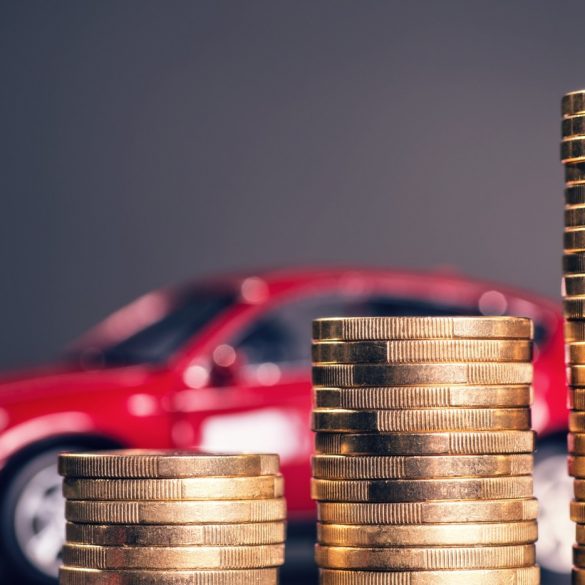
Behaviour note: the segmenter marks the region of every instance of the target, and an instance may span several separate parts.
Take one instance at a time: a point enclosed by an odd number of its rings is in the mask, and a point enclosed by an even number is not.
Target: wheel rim
[[[29,562],[41,572],[52,577],[58,575],[58,568],[61,561],[61,551],[64,540],[65,523],[64,514],[65,501],[62,495],[62,479],[59,475],[56,462],[41,469],[33,475],[18,497],[14,515],[16,540],[20,549]]]
[[[536,548],[539,563],[543,568],[553,572],[564,574],[570,573],[572,562],[572,546],[574,542],[574,525],[569,518],[569,505],[573,495],[573,483],[567,472],[567,456],[563,454],[558,454],[544,458],[537,462],[534,469],[535,493],[540,505],[539,518],[539,537]]]

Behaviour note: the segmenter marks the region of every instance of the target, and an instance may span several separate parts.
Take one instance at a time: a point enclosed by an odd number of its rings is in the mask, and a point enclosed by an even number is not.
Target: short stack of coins
[[[61,454],[59,462],[60,473],[64,476],[63,492],[66,498],[66,534],[60,578],[60,585],[240,585],[247,583],[258,585],[275,585],[278,581],[278,568],[284,561],[285,522],[286,510],[278,456],[269,454],[201,454],[181,452],[111,451],[107,452]]]
[[[565,168],[565,229],[564,233],[563,286],[565,325],[566,359],[568,370],[570,418],[569,427],[569,473],[575,478],[574,487],[575,500],[571,503],[571,519],[577,523],[574,557],[573,582],[577,584],[585,584],[585,91],[577,91],[564,96],[562,103],[562,131],[561,158]]]
[[[313,460],[312,495],[318,505],[318,541],[315,552],[322,585],[532,585],[541,582],[535,559],[537,503],[534,498],[532,480],[534,440],[530,419],[532,368],[532,324],[528,319],[505,317],[383,317],[320,319],[313,324],[313,371],[314,397],[313,428],[316,432],[316,453]]]

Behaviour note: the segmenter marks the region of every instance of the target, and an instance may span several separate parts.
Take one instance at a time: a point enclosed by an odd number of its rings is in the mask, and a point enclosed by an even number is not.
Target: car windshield
[[[135,364],[159,364],[165,362],[182,347],[217,315],[235,302],[236,296],[233,292],[222,292],[198,289],[185,292],[177,296],[171,307],[161,318],[116,344],[102,348],[95,357],[95,361],[99,361],[106,366],[128,365]]]

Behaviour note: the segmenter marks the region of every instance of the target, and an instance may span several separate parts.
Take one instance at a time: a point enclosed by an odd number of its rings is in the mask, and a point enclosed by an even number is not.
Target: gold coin
[[[473,455],[441,456],[437,455],[425,456],[379,456],[315,455],[312,459],[312,473],[314,478],[325,479],[411,479],[463,477],[487,477],[529,475],[533,470],[533,455]]]
[[[585,386],[585,365],[572,365],[567,368],[567,376],[569,384],[576,386]]]
[[[486,431],[482,432],[422,433],[355,434],[346,433],[317,433],[315,438],[316,452],[327,454],[352,455],[370,454],[385,455],[447,455],[532,453],[535,447],[535,433],[531,431]]]
[[[574,252],[581,252],[585,250],[585,229],[573,229],[571,230],[566,230],[563,235],[564,251],[569,253]],[[584,294],[579,292],[568,292],[567,290],[566,294],[573,295]]]
[[[251,500],[162,502],[136,501],[66,501],[65,508],[66,519],[71,522],[99,524],[179,524],[202,523],[252,523],[277,521],[286,519],[285,499]]]
[[[533,334],[532,322],[528,319],[516,317],[352,317],[348,318],[326,318],[313,321],[313,340],[335,340],[358,341],[364,340],[437,339],[467,339],[498,338],[531,339]]]
[[[576,566],[581,568],[585,568],[585,547],[577,545],[573,549],[573,561]]]
[[[564,215],[565,219],[565,227],[581,227],[585,225],[585,206],[566,206]]]
[[[581,297],[564,297],[563,302],[564,314],[567,319],[581,319],[585,317],[585,298]]]
[[[562,111],[563,117],[567,117],[585,113],[585,90],[579,90],[565,94],[562,99]]]
[[[438,409],[416,410],[383,410],[377,411],[361,410],[333,410],[321,409],[313,411],[313,430],[324,432],[396,432],[451,431],[508,430],[530,430],[530,409],[516,409]]]
[[[570,411],[569,414],[569,431],[573,433],[585,433],[585,412],[581,411]]]
[[[63,495],[70,500],[244,500],[283,497],[284,485],[282,476],[265,475],[253,477],[206,477],[171,479],[87,479],[65,478],[63,485]]]
[[[576,162],[578,163],[566,163],[564,166],[565,182],[567,187],[570,187],[578,185],[583,184],[585,180],[585,164]]]
[[[569,453],[577,455],[585,455],[585,434],[577,433],[568,433],[568,447]],[[572,392],[576,392],[573,389]]]
[[[335,387],[376,386],[404,386],[426,384],[518,385],[532,384],[532,363],[481,363],[426,364],[374,365],[329,365],[313,367],[313,382],[315,386]]]
[[[561,162],[566,163],[585,162],[585,145],[584,138],[580,136],[565,137],[561,143]],[[579,128],[580,124],[574,118],[570,120],[575,129]],[[569,122],[566,119],[564,123]]]
[[[585,501],[585,479],[574,479],[574,495],[576,500],[581,501]]]
[[[564,138],[572,138],[585,135],[585,115],[578,115],[565,118],[562,120],[561,129],[561,133]],[[562,152],[561,157],[562,159]]]
[[[572,521],[581,524],[585,524],[585,502],[573,500],[570,505],[570,517]]]
[[[569,407],[576,410],[585,410],[585,388],[569,388]]]
[[[102,569],[165,569],[170,570],[193,569],[232,569],[273,567],[282,565],[284,561],[284,548],[283,544],[254,546],[222,546],[218,547],[204,546],[162,547],[124,547],[102,546],[65,543],[62,553],[63,563],[69,566]]]
[[[568,205],[574,205],[585,204],[585,186],[581,185],[576,185],[576,186],[565,188],[565,203]]]
[[[531,387],[527,385],[505,386],[409,386],[362,388],[314,388],[315,404],[317,408],[366,409],[404,409],[464,407],[492,408],[501,407],[516,407],[529,406],[533,399],[533,392]]]
[[[566,347],[566,363],[573,365],[585,365],[585,342],[574,342],[567,346]]]
[[[585,585],[585,569],[577,567],[573,567],[572,572],[572,584],[575,585]]]
[[[143,571],[139,570],[104,570],[68,567],[60,567],[59,585],[241,585],[245,584],[262,585],[275,585],[278,581],[278,569],[274,568],[261,569],[231,570],[162,571],[150,570]]]
[[[563,259],[563,272],[570,274],[581,274],[585,273],[585,252],[576,252],[574,253],[568,253],[564,254]]]
[[[371,548],[326,546],[317,544],[315,550],[315,558],[318,565],[324,568],[404,571],[411,570],[448,570],[500,568],[511,568],[535,565],[535,550],[533,545],[467,547],[409,548]]]
[[[320,522],[338,524],[374,524],[404,525],[464,523],[519,522],[535,520],[538,514],[538,501],[534,498],[526,499],[510,499],[466,501],[431,501],[408,503],[373,503],[317,502],[317,516]]]
[[[531,497],[533,492],[532,476],[516,476],[510,477],[404,480],[343,480],[311,479],[311,494],[313,499],[323,501],[352,502],[417,502],[429,500],[452,500],[525,498]]]
[[[320,585],[487,585],[540,585],[540,569],[535,566],[511,569],[458,570],[390,572],[320,569]]]
[[[572,477],[581,478],[585,478],[585,457],[574,456],[572,454],[568,459],[568,465],[569,473]]]
[[[66,523],[66,540],[70,543],[78,543],[108,546],[166,546],[223,545],[254,545],[283,543],[285,539],[285,523],[277,522],[239,524],[202,524],[180,525],[99,525]]]
[[[568,275],[563,278],[563,282],[564,294],[571,296],[585,295],[585,276],[581,275]],[[574,234],[578,233],[583,236],[583,242],[585,245],[585,230],[578,230],[578,232],[568,232],[564,235],[570,234]]]
[[[585,524],[576,524],[576,539],[577,543],[582,545],[585,544]]]
[[[534,543],[538,536],[537,521],[526,522],[443,524],[409,525],[365,525],[317,524],[317,539],[321,544],[335,546],[366,547],[401,547],[487,545],[506,545]]]
[[[532,357],[532,343],[527,340],[502,340],[498,339],[476,340],[416,340],[337,342],[326,341],[314,342],[312,346],[313,363],[343,364],[348,363],[430,363],[461,362],[503,362],[530,361]]]
[[[585,320],[579,320],[577,321],[566,321],[564,324],[564,336],[566,342],[585,341]]]
[[[189,451],[178,451],[119,450],[88,453],[64,453],[59,456],[59,472],[63,475],[69,477],[103,478],[107,479],[120,478],[177,478],[186,477],[275,475],[279,473],[279,456],[274,454],[208,454]]]

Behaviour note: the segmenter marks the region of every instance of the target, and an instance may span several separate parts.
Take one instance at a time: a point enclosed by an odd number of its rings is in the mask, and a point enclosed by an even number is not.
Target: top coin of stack
[[[321,319],[313,322],[314,429],[316,433],[316,454],[313,460],[312,496],[318,501],[318,540],[316,555],[323,584],[397,584],[443,585],[447,583],[532,585],[540,582],[534,556],[537,506],[532,489],[534,435],[530,426],[532,325],[528,319],[505,317],[392,317]]]
[[[66,498],[66,535],[60,579],[61,585],[236,585],[248,582],[260,585],[274,585],[278,578],[278,567],[284,562],[285,506],[278,456],[269,454],[200,454],[188,452],[112,451],[108,452],[61,454],[59,461],[60,472],[64,477],[63,491]]]
[[[562,104],[562,131],[561,158],[565,166],[565,220],[563,268],[564,272],[563,285],[565,324],[566,358],[570,388],[569,404],[571,408],[569,442],[569,472],[575,479],[575,500],[571,506],[571,517],[577,524],[577,542],[574,552],[574,583],[585,584],[585,374],[585,149],[585,91],[577,91],[564,96]]]

